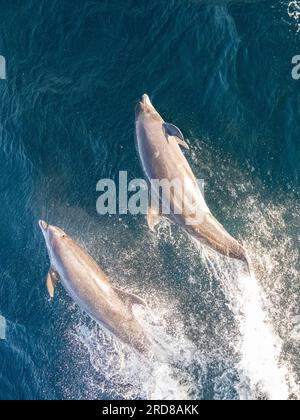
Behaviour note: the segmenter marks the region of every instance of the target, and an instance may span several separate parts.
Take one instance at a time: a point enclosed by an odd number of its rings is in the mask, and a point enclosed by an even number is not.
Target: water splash
[[[213,274],[224,290],[224,296],[229,302],[229,307],[239,327],[239,337],[235,344],[238,348],[240,360],[237,366],[240,378],[237,388],[241,399],[284,399],[299,398],[299,378],[297,374],[297,363],[290,350],[297,354],[295,343],[297,339],[297,323],[294,322],[299,298],[299,290],[297,286],[299,253],[297,242],[297,226],[299,226],[299,208],[292,189],[289,193],[277,191],[277,202],[270,203],[269,199],[261,182],[246,171],[242,172],[225,159],[214,154],[214,158],[217,162],[218,172],[212,174],[209,165],[212,159],[211,152],[206,143],[203,148],[200,141],[201,151],[193,155],[194,161],[198,161],[197,156],[202,156],[202,168],[209,173],[215,193],[221,202],[236,202],[234,212],[228,207],[226,220],[231,221],[234,214],[234,224],[242,222],[245,231],[241,235],[252,260],[255,274],[249,277],[239,265],[234,264],[215,255],[209,255],[206,251],[206,256],[202,262],[207,264],[207,269],[214,270]],[[227,184],[222,183],[221,179],[227,179]]]
[[[267,324],[266,316],[262,308],[262,304],[260,295],[260,291],[255,277],[241,275],[237,277],[240,290],[239,298],[241,307],[238,315],[241,329],[240,345],[241,359],[239,367],[241,380],[239,387],[239,392],[242,399],[250,399],[254,397],[263,396],[268,399],[283,400],[287,399],[289,394],[285,376],[286,372],[279,365],[280,355],[282,347],[282,343],[276,336],[272,330],[271,326]]]
[[[148,310],[135,306],[134,311],[137,318],[147,330],[150,336],[155,337],[157,347],[161,353],[159,357],[155,356],[151,359],[147,360],[133,352],[127,347],[111,336],[106,334],[95,324],[91,327],[80,324],[76,326],[72,336],[72,341],[82,345],[89,356],[90,362],[94,370],[99,374],[99,382],[90,381],[89,385],[94,393],[97,388],[102,394],[109,394],[116,398],[129,399],[135,399],[139,398],[168,400],[189,399],[199,396],[199,391],[193,383],[194,382],[190,376],[189,369],[196,351],[192,343],[178,329],[177,334],[171,336],[166,333],[166,328],[156,320]]]
[[[241,298],[243,314],[243,318],[241,324],[241,351],[242,359],[240,364],[241,372],[240,394],[242,399],[249,399],[253,396],[247,390],[247,386],[243,385],[249,383],[249,389],[255,389],[265,395],[267,399],[274,400],[287,400],[289,396],[289,392],[288,385],[286,381],[287,371],[283,366],[280,366],[280,357],[282,349],[282,341],[275,335],[271,326],[267,322],[266,315],[263,310],[261,298],[261,293],[255,276],[249,277],[241,275],[238,279],[241,292]]]
[[[255,274],[249,275],[239,263],[233,264],[216,255],[211,255],[206,250],[203,262],[210,265],[214,259],[214,275],[220,280],[220,284],[224,291],[230,309],[234,315],[238,324],[239,334],[235,343],[239,356],[239,362],[235,365],[239,375],[239,380],[237,384],[237,389],[240,399],[244,400],[259,399],[282,400],[288,399],[290,394],[289,385],[287,381],[288,371],[285,366],[280,364],[282,348],[282,342],[276,335],[267,319],[266,314],[263,308],[262,291],[258,284]]]
[[[298,28],[298,33],[300,30],[300,1],[294,0],[289,2],[287,11],[290,18],[294,19],[296,23]]]

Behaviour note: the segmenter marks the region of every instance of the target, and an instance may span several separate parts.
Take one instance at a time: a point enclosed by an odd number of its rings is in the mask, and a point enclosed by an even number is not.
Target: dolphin
[[[242,245],[228,233],[212,214],[207,205],[197,181],[187,160],[182,152],[181,147],[189,149],[182,133],[175,125],[166,123],[151,103],[148,95],[144,94],[136,106],[135,132],[136,144],[142,167],[148,181],[151,185],[151,203],[148,209],[147,221],[150,229],[153,230],[161,215],[168,217],[171,221],[179,225],[196,240],[223,255],[244,262],[250,273],[250,262],[246,251]],[[164,194],[154,180],[166,180],[170,183],[176,179],[183,186],[180,194]],[[170,210],[168,214],[163,213],[162,208]]]
[[[135,295],[120,290],[113,285],[108,277],[90,255],[62,230],[55,226],[50,225],[41,219],[39,225],[42,231],[46,244],[51,264],[47,279],[47,287],[50,297],[53,298],[56,283],[60,281],[70,296],[84,311],[107,331],[115,336],[124,343],[130,346],[139,354],[148,355],[151,347],[151,344],[142,327],[133,314],[132,308],[134,304],[145,305],[144,301]]]

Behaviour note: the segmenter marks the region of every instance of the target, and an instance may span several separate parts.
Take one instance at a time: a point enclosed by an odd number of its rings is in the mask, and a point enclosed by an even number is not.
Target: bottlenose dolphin
[[[178,224],[193,237],[205,245],[225,256],[245,262],[250,272],[250,265],[246,251],[241,244],[230,235],[211,213],[205,201],[200,188],[189,164],[181,150],[180,146],[189,149],[188,145],[185,141],[182,133],[176,126],[166,123],[151,103],[149,96],[144,94],[136,107],[136,144],[142,167],[147,178],[151,185],[151,194],[160,205],[153,208],[153,200],[149,206],[147,219],[149,227],[152,231],[161,214],[157,211],[163,207],[170,209],[170,213],[166,215],[171,221]],[[169,180],[167,181],[179,180],[181,185],[185,186],[180,195],[172,193],[166,197],[161,190],[153,180]],[[170,203],[165,202],[170,199]]]
[[[145,304],[143,300],[136,296],[120,290],[114,287],[108,277],[101,269],[91,256],[60,228],[52,226],[41,220],[39,224],[45,239],[51,264],[47,279],[47,286],[51,299],[54,295],[55,284],[60,280],[65,289],[74,301],[91,317],[106,330],[118,338],[138,352],[145,355],[149,352],[151,345],[142,327],[135,317],[132,311],[132,306],[136,304]]]

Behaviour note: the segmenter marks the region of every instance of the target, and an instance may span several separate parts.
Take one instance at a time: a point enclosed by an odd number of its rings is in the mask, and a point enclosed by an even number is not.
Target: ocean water
[[[292,57],[299,54],[300,24],[297,2],[274,0],[28,0],[0,1],[0,54],[6,58],[8,79],[0,81],[0,312],[7,320],[6,341],[0,341],[0,399],[112,399],[117,398],[210,399],[300,399],[300,321],[299,250],[300,228],[299,176],[300,172],[300,82],[292,79]],[[195,243],[177,227],[163,220],[156,235],[149,233],[144,216],[99,216],[96,211],[96,182],[102,178],[118,178],[119,170],[127,170],[131,178],[143,177],[134,143],[134,107],[141,94],[147,92],[165,120],[180,126],[190,145],[190,151],[185,152],[197,177],[205,178],[206,202],[228,231],[243,242],[249,251],[256,272],[251,278],[245,276],[239,265],[212,254]],[[63,228],[88,250],[109,274],[116,285],[146,298],[150,309],[135,308],[136,314],[164,350],[164,359],[145,362],[115,340],[105,334],[77,308],[60,286],[52,303],[48,298],[45,283],[49,264],[44,242],[37,223],[40,217]]]

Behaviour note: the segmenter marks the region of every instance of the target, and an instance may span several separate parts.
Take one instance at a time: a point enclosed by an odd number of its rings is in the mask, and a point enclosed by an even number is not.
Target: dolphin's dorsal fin
[[[0,314],[0,340],[5,340],[6,338],[6,319],[2,316]]]
[[[163,127],[165,131],[165,134],[169,136],[173,136],[178,138],[183,141],[184,141],[184,137],[180,129],[174,125],[169,123],[163,123]]]
[[[147,305],[143,299],[135,295],[121,290],[115,287],[113,287],[114,292],[115,292],[125,305],[131,309],[133,305],[138,305],[147,306]]]
[[[184,148],[189,149],[189,147],[185,140],[183,135],[180,129],[174,125],[169,123],[163,123],[163,127],[167,138],[168,140],[168,137],[174,137],[179,145],[183,146]]]
[[[153,232],[155,231],[155,227],[157,223],[158,225],[161,216],[157,210],[158,209],[155,209],[149,204],[147,216],[147,221],[149,229]]]
[[[51,267],[48,274],[47,279],[47,289],[50,296],[52,299],[54,296],[55,286],[59,280],[59,276],[57,272]]]

